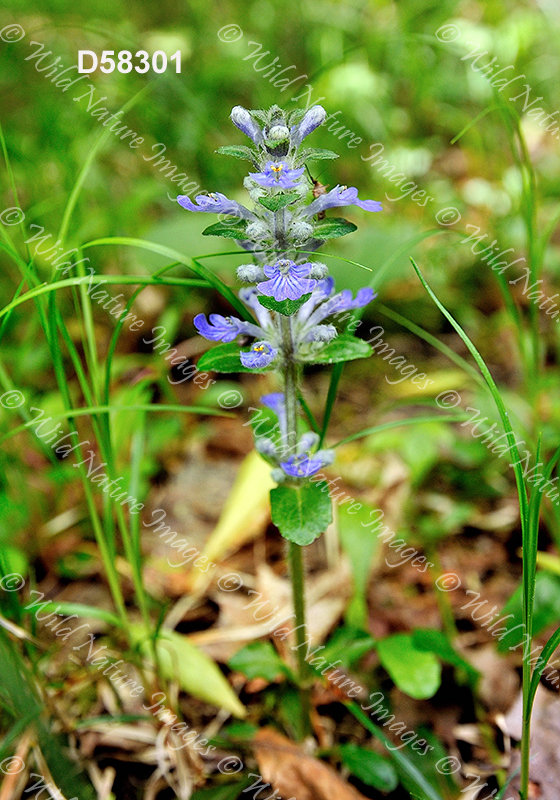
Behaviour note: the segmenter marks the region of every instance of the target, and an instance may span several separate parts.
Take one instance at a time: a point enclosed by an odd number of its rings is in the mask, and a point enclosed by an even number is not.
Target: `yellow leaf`
[[[276,485],[270,476],[271,467],[260,456],[257,452],[253,451],[244,459],[216,527],[208,539],[203,553],[211,561],[218,561],[232,551],[238,549],[259,532],[270,516],[269,492]]]
[[[191,643],[187,637],[174,631],[164,629],[159,632],[156,648],[158,660],[164,677],[178,681],[181,689],[202,700],[229,711],[238,718],[245,718],[246,710],[215,662]],[[132,639],[146,659],[153,663],[152,645],[143,626],[133,624],[130,631]]]

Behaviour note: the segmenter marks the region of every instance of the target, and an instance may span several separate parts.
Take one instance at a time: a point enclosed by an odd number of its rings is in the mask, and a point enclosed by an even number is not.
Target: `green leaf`
[[[333,340],[317,353],[311,353],[302,356],[302,360],[308,363],[328,364],[342,362],[369,357],[372,352],[371,346],[366,342],[351,335],[342,334]]]
[[[262,373],[274,368],[272,365],[263,369],[254,369],[246,367],[241,363],[240,356],[240,352],[248,352],[249,348],[241,349],[233,342],[231,343],[219,345],[203,354],[197,363],[197,366],[200,371],[209,371],[225,373],[234,373],[238,372],[253,373]]]
[[[550,659],[556,650],[560,643],[560,627],[552,635],[547,642],[540,655],[535,666],[530,685],[528,707],[532,708],[534,698],[540,682],[540,678]]]
[[[344,236],[357,230],[357,226],[343,218],[330,218],[322,221],[315,226],[313,236],[318,239],[324,240]]]
[[[353,503],[349,506],[341,506],[338,520],[340,541],[343,549],[350,561],[353,581],[353,597],[345,616],[346,622],[352,627],[365,629],[367,625],[367,612],[366,593],[373,557],[379,549],[379,540],[372,531],[366,528],[366,523],[371,520],[370,514],[374,509],[367,504],[355,504],[363,507],[353,509]]]
[[[240,159],[247,160],[256,164],[254,152],[249,147],[243,146],[223,146],[218,148],[215,152],[219,154],[225,154]]]
[[[318,148],[306,148],[301,155],[301,160],[305,161],[308,160],[319,160],[332,159],[339,158],[339,154],[330,150],[326,149]]]
[[[333,662],[340,661],[344,669],[351,670],[364,655],[374,649],[375,641],[371,634],[359,629],[344,626],[337,629],[329,640],[321,654],[328,662]]]
[[[281,485],[271,490],[270,495],[272,520],[284,538],[299,545],[308,545],[324,532],[332,520],[332,505],[328,492],[321,489],[329,486],[323,481],[317,483],[306,483],[301,486],[293,487]]]
[[[75,603],[62,603],[48,602],[42,607],[46,611],[51,611],[59,608],[61,615],[72,615],[74,614],[87,619],[98,619],[117,627],[121,627],[121,622],[115,614],[107,610],[101,608],[83,604]]]
[[[236,220],[235,224],[229,224],[226,222],[219,222],[211,225],[202,231],[202,235],[209,236],[211,235],[242,240],[247,238],[246,231],[246,222],[240,222]]]
[[[278,654],[270,641],[255,641],[238,651],[228,662],[230,668],[242,673],[250,680],[258,676],[272,683],[279,675],[289,675],[290,671]]]
[[[419,628],[412,631],[412,640],[415,647],[422,651],[432,652],[438,655],[441,660],[456,667],[464,669],[468,676],[471,686],[474,686],[481,674],[467,661],[457,653],[443,631],[427,628]]]
[[[299,195],[297,192],[289,192],[287,193],[279,194],[272,196],[264,196],[259,198],[259,203],[269,210],[274,211],[281,209],[298,199]]]
[[[307,293],[297,300],[292,300],[288,299],[283,301],[276,301],[273,297],[269,297],[265,295],[259,295],[258,300],[262,306],[268,309],[282,314],[285,316],[290,316],[296,313],[301,306],[310,298],[311,293]]]
[[[433,653],[418,649],[414,644],[412,635],[403,633],[390,636],[378,641],[377,650],[381,662],[398,688],[415,699],[424,699],[432,697],[438,689],[441,683],[441,666],[439,661]]]
[[[217,665],[212,659],[192,644],[187,637],[172,630],[161,629],[156,640],[157,657],[163,676],[178,682],[180,688],[198,698],[229,711],[237,717],[242,718],[246,716],[246,710]],[[129,631],[131,639],[138,647],[144,657],[153,662],[153,647],[145,628],[139,624],[131,624]]]
[[[340,746],[339,750],[343,762],[353,775],[365,784],[384,792],[391,792],[397,787],[399,780],[395,769],[389,759],[363,747],[348,743]]]
[[[245,778],[244,780],[231,784],[216,787],[200,789],[194,792],[191,796],[191,800],[237,800],[240,796],[252,782],[252,778]]]
[[[418,767],[412,758],[397,749],[381,728],[372,722],[369,716],[365,714],[358,704],[352,701],[345,704],[352,715],[371,733],[385,745],[391,752],[391,756],[401,775],[412,788],[410,792],[412,797],[419,798],[423,800],[442,800],[442,795],[425,776],[425,767]]]
[[[151,241],[127,237],[108,237],[91,241],[81,246],[82,250],[96,246],[116,246],[120,245],[143,249],[163,256],[186,266],[193,272],[203,279],[220,292],[225,299],[229,301],[243,319],[254,322],[253,318],[234,292],[216,275],[212,271],[196,260],[182,254],[175,250]],[[65,281],[58,282],[58,285],[69,285],[75,282],[74,277],[67,282]],[[50,289],[51,285],[32,290],[38,294],[45,289]],[[125,277],[123,282],[134,282],[134,279]],[[0,311],[0,317],[10,308],[6,307]],[[12,305],[19,301],[12,301]],[[141,283],[143,278],[136,282]],[[120,282],[120,278],[114,282]]]

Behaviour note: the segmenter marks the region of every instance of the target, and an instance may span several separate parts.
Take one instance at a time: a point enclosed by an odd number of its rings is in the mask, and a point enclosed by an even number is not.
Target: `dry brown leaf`
[[[342,780],[332,768],[318,759],[308,755],[284,736],[269,728],[263,728],[254,737],[254,749],[263,781],[270,784],[286,800],[293,798],[300,800],[365,800],[364,796],[348,783]]]

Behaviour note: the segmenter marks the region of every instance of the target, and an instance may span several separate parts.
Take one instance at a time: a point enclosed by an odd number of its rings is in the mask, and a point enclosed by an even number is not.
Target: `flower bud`
[[[277,483],[283,483],[286,479],[286,475],[283,470],[279,468],[276,468],[271,471],[271,478]]]
[[[255,447],[258,452],[262,455],[269,458],[276,458],[276,447],[273,441],[265,437],[261,437],[255,440]]]
[[[267,139],[273,141],[282,141],[289,138],[289,129],[284,125],[275,125],[268,130]]]
[[[300,453],[304,453],[309,451],[315,447],[318,443],[320,439],[319,435],[314,432],[308,432],[302,435],[298,443],[298,448],[297,448]]]
[[[306,336],[306,341],[311,342],[316,342],[325,343],[329,342],[337,336],[337,329],[331,324],[320,324],[313,327]]]
[[[270,235],[269,227],[260,221],[256,221],[249,224],[246,229],[246,233],[248,238],[259,240],[264,238]]]
[[[248,111],[241,106],[237,106],[232,109],[231,116],[232,122],[255,143],[258,144],[263,138],[261,130]]]
[[[315,105],[309,109],[295,130],[292,139],[294,144],[299,145],[303,139],[324,122],[326,115],[325,109],[319,105]]]
[[[319,450],[315,455],[315,458],[321,459],[323,463],[323,466],[327,466],[333,463],[335,456],[335,451],[331,449]]]
[[[290,232],[294,238],[299,241],[305,241],[311,237],[313,233],[313,227],[307,223],[303,222],[296,222],[291,226]]]
[[[308,277],[313,279],[320,280],[324,278],[328,274],[328,269],[326,265],[322,263],[313,263],[313,264]]]
[[[266,277],[262,268],[254,264],[249,264],[247,265],[242,265],[237,268],[237,277],[242,281],[248,283],[253,283],[262,280]]]

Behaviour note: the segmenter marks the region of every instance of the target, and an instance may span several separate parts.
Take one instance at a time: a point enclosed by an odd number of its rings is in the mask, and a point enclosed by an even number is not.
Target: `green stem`
[[[305,576],[302,546],[290,541],[289,557],[294,609],[296,620],[296,631],[298,674],[301,708],[301,730],[305,735],[310,729],[310,700],[309,671],[305,658],[306,626],[305,603]],[[283,348],[285,360],[284,371],[287,442],[291,452],[295,452],[297,441],[297,368],[293,358],[293,342],[291,317],[281,316],[281,325]]]
[[[305,576],[303,554],[303,547],[290,541],[290,568],[296,626],[295,630],[296,634],[297,650],[298,674],[301,711],[301,729],[304,734],[308,733],[310,728],[310,688],[309,679],[310,675],[305,657],[306,657],[305,644],[307,640],[306,631],[305,596],[304,588],[305,584]]]

